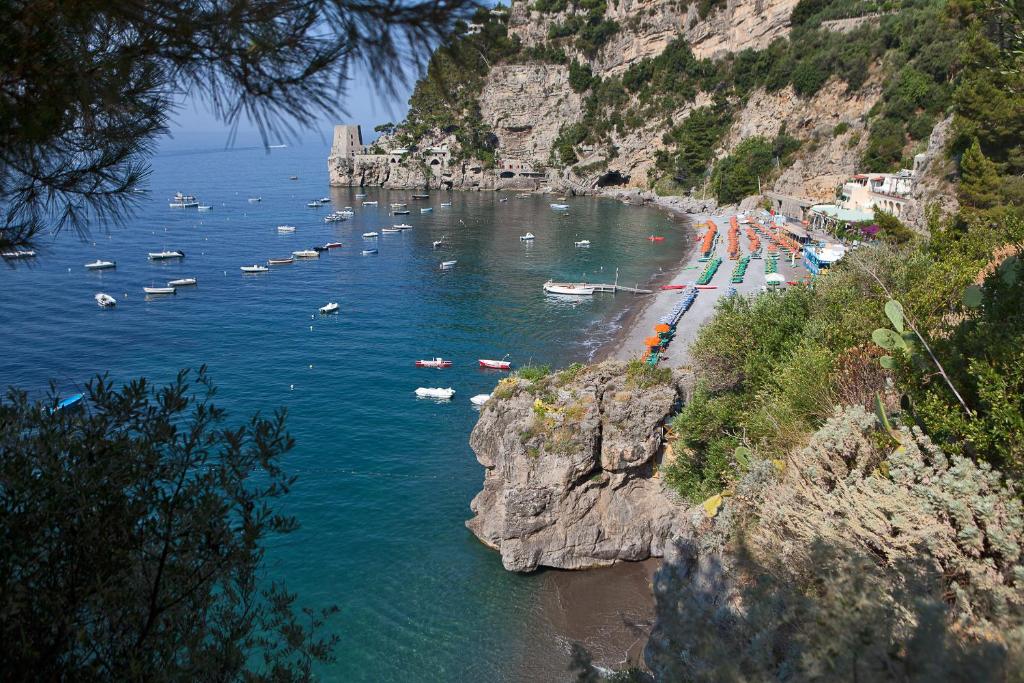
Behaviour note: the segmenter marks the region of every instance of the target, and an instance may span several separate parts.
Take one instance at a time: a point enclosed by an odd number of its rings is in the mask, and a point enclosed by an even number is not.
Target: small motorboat
[[[295,226],[283,225],[278,225],[277,228],[277,232],[283,234],[293,233],[297,230]]]
[[[354,195],[356,199],[357,198],[365,198],[367,195],[364,193],[358,193]]]
[[[378,237],[379,233],[374,231],[372,232],[367,232],[362,234],[363,239],[373,239]]]
[[[267,265],[271,266],[292,264],[294,262],[294,258],[289,257],[287,258],[273,258],[267,260]]]
[[[501,197],[503,198],[499,198],[499,202],[502,203],[509,201],[509,198],[507,197]]]
[[[427,199],[429,198],[429,194],[411,194],[412,198],[418,200]]]
[[[410,214],[410,210],[406,209],[401,209],[397,210],[393,210],[391,215],[408,215]]]
[[[306,206],[312,208],[316,208],[321,206],[321,204],[318,200],[314,200],[312,201],[307,203]]]
[[[24,259],[36,257],[36,252],[33,250],[15,250],[13,251],[8,251],[0,253],[0,257],[7,259]]]
[[[544,292],[552,294],[585,296],[594,294],[595,287],[581,283],[577,284],[563,283],[556,283],[549,281],[543,285]]]
[[[449,261],[444,261],[440,263],[440,270],[446,270],[454,268],[457,263],[457,260],[451,260]]]
[[[300,250],[292,252],[292,255],[297,258],[319,258],[319,252],[311,249],[304,250]]]
[[[480,394],[472,396],[470,400],[472,404],[477,406],[481,406],[487,402],[491,398],[491,394]]]
[[[176,288],[174,287],[168,286],[166,287],[144,287],[144,292],[148,295],[155,295],[176,294]]]
[[[94,298],[98,306],[102,308],[107,308],[116,306],[116,299],[105,293],[101,292],[96,294]]]
[[[421,214],[430,213],[434,210],[431,206],[427,208],[421,208],[420,211]]]
[[[446,239],[444,236],[439,240],[435,240],[432,244],[434,249],[437,249],[447,245]]]
[[[589,248],[591,245],[591,241],[587,240],[574,241],[574,246],[578,248]]]
[[[199,204],[195,197],[191,195],[185,195],[181,192],[177,192],[169,204],[169,208],[195,208],[199,206]]]
[[[80,393],[76,393],[58,402],[56,406],[50,410],[51,413],[72,408],[81,404],[84,399],[84,394]]]
[[[197,285],[197,278],[193,277],[188,278],[183,278],[169,281],[167,284],[168,287],[193,286]]]
[[[262,197],[249,197],[248,200],[249,203],[258,203],[262,201]]]
[[[660,242],[665,240],[665,237],[661,236],[653,235],[649,235],[646,239],[653,242]]]
[[[376,206],[378,205],[378,201],[374,200],[375,201],[363,201],[362,204],[364,206]]]
[[[455,395],[455,390],[451,388],[426,388],[422,387],[416,389],[415,392],[416,396],[420,398],[431,398],[445,400],[451,399]]]
[[[198,205],[197,209],[199,210],[197,211],[204,212],[209,211],[213,208],[209,205]]]
[[[340,242],[328,242],[323,245],[325,249],[330,249],[339,248],[343,246],[344,245]]]
[[[268,267],[256,264],[252,264],[254,265],[242,266],[240,268],[241,272],[247,274],[265,273],[270,271]]]
[[[320,203],[325,204],[330,203],[331,200],[330,197],[323,197],[319,199]]]
[[[416,367],[436,368],[440,369],[452,367],[452,361],[438,357],[430,360],[418,360],[414,362]]]
[[[555,203],[551,203],[550,208],[554,210],[568,210],[571,206],[567,204]]]
[[[298,180],[299,177],[296,175],[291,175],[290,177],[289,175],[289,180]]]
[[[184,258],[185,254],[179,250],[168,251],[166,250],[159,252],[152,252],[148,253],[148,258],[151,260],[166,260],[180,258]]]
[[[116,262],[110,261],[97,260],[97,261],[90,263],[85,264],[84,268],[91,270],[97,270],[112,269],[116,267]]]
[[[532,232],[528,232],[524,235],[522,235],[518,238],[522,241],[531,241],[535,239],[535,237],[533,233]]]
[[[399,209],[406,208],[408,204],[399,202],[395,202],[390,204],[390,207],[394,209]]]
[[[323,306],[318,309],[320,314],[330,314],[337,313],[340,307],[339,303],[335,302],[330,302]]]
[[[506,371],[511,369],[511,365],[510,361],[503,360],[483,359],[477,359],[480,367],[489,369],[506,370]]]
[[[669,284],[667,285],[662,285],[660,290],[682,290],[686,288],[686,285],[682,284]]]
[[[401,233],[402,229],[394,227],[389,228],[382,228],[380,233],[386,234],[390,234]]]
[[[402,230],[408,230],[413,228],[413,226],[411,225],[402,223],[402,224],[393,225],[392,227]]]
[[[452,202],[441,202],[440,205],[442,207],[450,207],[452,206]]]
[[[365,249],[361,251],[362,255],[377,255],[378,253],[378,249]]]

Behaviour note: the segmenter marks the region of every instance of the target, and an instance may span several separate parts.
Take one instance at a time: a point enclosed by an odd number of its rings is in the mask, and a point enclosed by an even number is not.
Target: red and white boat
[[[436,358],[428,360],[419,360],[415,361],[415,367],[440,368],[448,368],[452,366],[452,361],[441,358]]]
[[[654,235],[649,235],[646,239],[653,242],[657,242],[664,241],[666,237]]]
[[[322,245],[327,249],[331,249],[338,248],[343,246],[341,242],[329,242]]]
[[[511,370],[511,362],[504,360],[478,359],[479,367],[485,368],[503,370]]]

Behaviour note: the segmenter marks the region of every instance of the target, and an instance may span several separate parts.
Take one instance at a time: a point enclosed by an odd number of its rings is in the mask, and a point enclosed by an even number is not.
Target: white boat
[[[433,207],[428,207],[430,208],[421,208],[420,211],[421,214],[429,213],[433,211]]]
[[[175,294],[177,290],[173,287],[167,286],[169,287],[144,287],[144,292],[149,295]]]
[[[452,202],[441,202],[440,205],[442,207],[450,207],[452,206]]]
[[[453,260],[449,261],[445,261],[440,263],[440,269],[445,270],[453,268],[457,264],[457,260]]]
[[[575,247],[580,248],[587,248],[591,246],[591,241],[587,240],[574,241]]]
[[[277,228],[277,232],[283,234],[290,233],[294,233],[296,230],[296,226],[282,225],[278,225]]]
[[[382,228],[380,233],[386,234],[390,234],[401,233],[402,229],[394,227],[389,228]]]
[[[262,198],[260,197],[249,197],[248,200],[249,203],[257,203],[261,202]]]
[[[479,394],[473,396],[470,400],[474,405],[481,406],[487,402],[491,398],[491,394]]]
[[[376,206],[378,205],[378,201],[374,200],[372,201],[363,201],[362,204],[364,206]]]
[[[402,230],[408,230],[413,228],[413,226],[404,223],[402,224],[393,225],[393,227]]]
[[[380,233],[374,232],[367,232],[362,234],[363,239],[373,239],[378,237]]]
[[[290,257],[285,258],[272,258],[267,260],[267,265],[285,265],[293,263],[294,259]]]
[[[430,398],[447,400],[452,398],[455,394],[455,390],[451,388],[428,388],[420,387],[415,390],[416,396],[420,398]]]
[[[439,240],[435,240],[432,244],[434,249],[437,249],[446,246],[447,242],[444,236]]]
[[[181,192],[177,192],[169,204],[169,208],[195,208],[199,206],[199,204],[194,195],[185,195]]]
[[[391,203],[390,206],[392,208],[403,208],[407,207],[407,203],[401,203],[395,202],[397,203]]]
[[[309,202],[305,205],[308,207],[315,208],[321,206],[320,202],[316,200]]]
[[[95,295],[95,300],[98,306],[102,308],[115,307],[117,302],[115,298],[105,293],[100,292]]]
[[[535,237],[532,232],[528,232],[524,235],[522,235],[518,238],[522,241],[531,241],[535,239]]]
[[[168,287],[193,286],[197,285],[197,278],[192,277],[190,278],[183,278],[170,281],[167,284]]]
[[[36,256],[36,252],[33,250],[16,250],[12,251],[8,251],[0,253],[0,257],[7,259],[21,259],[32,258]]]
[[[110,261],[97,260],[97,261],[90,263],[85,264],[84,268],[91,270],[96,270],[111,269],[116,267],[116,262]]]
[[[319,199],[320,203],[325,204],[330,203],[331,199],[328,197],[323,197]]]
[[[148,253],[148,258],[151,260],[164,260],[180,258],[184,258],[185,254],[179,250],[174,250],[170,251],[167,250],[159,252],[152,252]]]
[[[248,274],[263,273],[270,272],[268,267],[256,264],[240,267],[240,270],[244,273]]]
[[[319,258],[319,252],[311,249],[294,251],[292,253],[293,257],[302,258]]]
[[[550,208],[554,210],[568,210],[571,206],[567,204],[555,203],[551,203]]]
[[[337,313],[339,310],[339,304],[336,302],[331,302],[319,308],[319,314],[328,314]]]
[[[365,249],[361,251],[362,256],[363,255],[377,255],[379,251],[380,250],[373,248],[375,249]]]
[[[354,195],[356,199],[357,198],[365,198],[367,195],[364,193],[358,193]]]
[[[543,286],[544,291],[551,294],[570,295],[584,296],[594,294],[595,287],[581,283],[577,284],[571,283],[556,283],[548,280]]]
[[[209,211],[213,208],[209,205],[198,205],[197,209],[202,212]]]

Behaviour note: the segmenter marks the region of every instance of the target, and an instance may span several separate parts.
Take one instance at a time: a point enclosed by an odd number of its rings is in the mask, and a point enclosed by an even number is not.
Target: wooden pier
[[[547,284],[556,286],[560,286],[582,288],[593,288],[593,292],[612,293],[616,293],[620,291],[641,294],[652,294],[653,290],[644,289],[636,287],[630,287],[617,284],[586,283],[580,282],[556,282],[552,281]]]

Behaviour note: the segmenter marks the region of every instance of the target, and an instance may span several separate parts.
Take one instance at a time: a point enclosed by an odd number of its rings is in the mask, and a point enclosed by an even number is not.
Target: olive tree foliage
[[[316,661],[329,661],[336,636],[320,637],[315,634],[333,609],[320,612],[295,610],[295,596],[267,578],[261,568],[266,539],[296,529],[296,521],[275,511],[275,502],[295,481],[280,468],[280,458],[294,445],[284,426],[284,412],[255,417],[239,427],[225,426],[225,413],[212,402],[214,390],[202,368],[195,376],[183,371],[171,385],[156,389],[140,379],[117,389],[100,377],[87,386],[87,408],[55,411],[55,399],[36,403],[14,388],[0,400],[0,670],[5,680],[201,680],[308,680]]]
[[[343,107],[345,89],[355,68],[373,75],[375,85],[386,90],[420,70],[431,48],[476,5],[475,0],[87,0],[54,4],[46,0],[11,0],[0,4],[0,248],[30,244],[42,229],[70,227],[83,233],[91,222],[120,222],[133,207],[134,190],[145,182],[155,139],[164,132],[177,104],[187,98],[204,102],[232,131],[244,117],[258,126],[264,141],[290,134]]]

